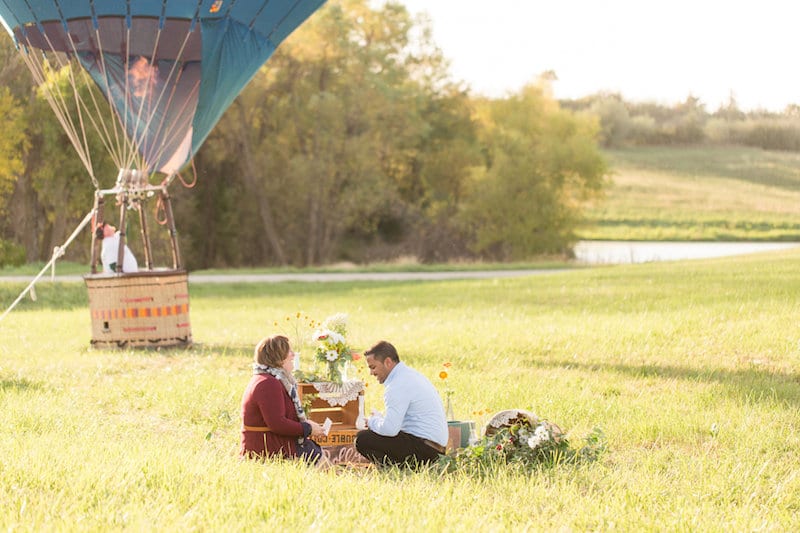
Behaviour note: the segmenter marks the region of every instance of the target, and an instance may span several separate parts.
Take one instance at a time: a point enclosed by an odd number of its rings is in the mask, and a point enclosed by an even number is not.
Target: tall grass
[[[650,147],[606,152],[614,170],[606,199],[593,203],[586,213],[587,220],[579,235],[587,239],[654,240],[800,240],[800,157],[797,153],[773,152],[741,147],[703,147],[699,148],[663,147]]]
[[[39,301],[9,315],[0,326],[0,421],[7,437],[0,439],[0,527],[10,530],[95,530],[142,529],[249,530],[271,528],[303,530],[509,530],[797,530],[800,525],[800,380],[800,334],[797,329],[800,280],[796,274],[800,253],[788,252],[721,260],[584,269],[519,279],[386,283],[192,285],[191,317],[196,346],[190,350],[106,351],[89,349],[89,315],[80,298],[82,286],[65,284],[49,294],[39,289]],[[248,380],[252,347],[260,336],[280,330],[293,335],[291,318],[299,311],[319,319],[335,312],[348,312],[352,344],[361,349],[382,338],[395,343],[405,361],[435,379],[443,361],[453,362],[448,385],[456,390],[456,416],[486,421],[479,411],[526,407],[556,423],[577,439],[599,425],[608,437],[608,452],[596,463],[556,467],[526,474],[500,468],[481,480],[457,473],[345,470],[320,472],[292,462],[240,462],[237,458],[240,394]],[[367,406],[381,408],[381,386],[368,379]]]

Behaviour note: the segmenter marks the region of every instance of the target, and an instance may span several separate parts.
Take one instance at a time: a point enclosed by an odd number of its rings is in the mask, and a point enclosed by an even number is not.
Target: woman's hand
[[[307,421],[311,427],[311,437],[321,437],[325,436],[324,430],[321,424],[311,420],[307,420]]]

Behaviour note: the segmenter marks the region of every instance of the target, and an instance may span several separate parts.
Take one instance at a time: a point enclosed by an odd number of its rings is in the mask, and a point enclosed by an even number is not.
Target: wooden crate
[[[319,397],[317,390],[312,383],[299,383],[300,394],[301,402],[305,395],[312,394],[316,396],[313,400],[307,414],[310,419],[316,422],[323,423],[327,417],[334,423],[333,429],[355,429],[355,425],[358,414],[358,400],[353,400],[343,405],[332,405],[325,400]],[[358,396],[363,396],[364,393],[363,388]]]
[[[356,429],[355,423],[358,416],[358,399],[352,400],[342,405],[331,405],[325,400],[317,396],[313,399],[307,413],[309,419],[322,424],[328,417],[334,424],[326,437],[314,438],[322,447],[323,452],[333,464],[367,464],[370,462],[357,452],[354,445],[355,438],[359,430]],[[312,383],[299,383],[301,402],[304,395],[312,394],[317,395],[317,390]],[[358,396],[364,396],[363,387]]]
[[[355,445],[355,439],[359,430],[354,428],[350,429],[338,428],[333,427],[326,437],[319,438],[315,439],[322,447],[323,452],[328,459],[333,464],[351,464],[358,465],[371,463],[367,459],[357,452]]]

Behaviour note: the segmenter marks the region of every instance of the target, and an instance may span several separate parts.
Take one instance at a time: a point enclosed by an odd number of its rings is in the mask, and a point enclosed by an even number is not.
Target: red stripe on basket
[[[175,316],[189,313],[189,304],[184,303],[170,306],[150,307],[139,307],[117,308],[109,310],[93,310],[92,313],[93,318],[98,319],[108,320],[157,317],[168,316]]]
[[[123,298],[119,301],[126,303],[135,302],[140,302],[153,301],[154,297],[141,297],[137,298]]]
[[[144,327],[126,328],[122,328],[124,332],[132,332],[151,331],[155,331],[157,328],[154,326],[150,327]]]
[[[176,294],[175,297],[176,299],[183,298],[187,298],[187,300],[189,296],[188,292],[187,294]]]
[[[182,328],[189,327],[190,325],[190,323],[180,323],[176,325],[178,326],[176,327]]]

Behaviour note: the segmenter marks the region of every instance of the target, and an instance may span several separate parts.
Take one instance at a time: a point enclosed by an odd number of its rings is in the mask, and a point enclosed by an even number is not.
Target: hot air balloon
[[[325,3],[321,0],[0,0],[0,21],[13,38],[18,49],[82,161],[95,190],[95,204],[61,250],[57,249],[51,263],[87,224],[93,226],[91,272],[84,277],[89,293],[93,346],[165,346],[191,344],[187,274],[182,265],[168,187],[196,153],[222,114],[284,39]],[[153,269],[147,224],[141,207],[152,198],[161,209],[172,250],[172,268]],[[105,197],[113,196],[119,206],[119,242],[115,273],[98,273],[98,253],[105,215]],[[138,212],[144,253],[144,268],[137,272],[123,272],[127,211]],[[102,189],[94,172],[87,134],[90,129],[97,134],[119,170],[114,187]],[[72,90],[61,91],[56,80],[67,80]]]

